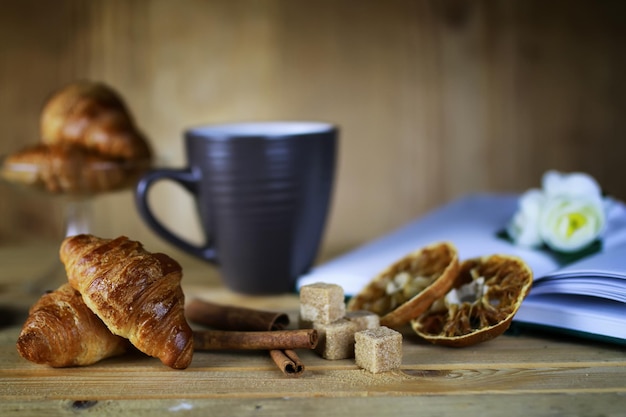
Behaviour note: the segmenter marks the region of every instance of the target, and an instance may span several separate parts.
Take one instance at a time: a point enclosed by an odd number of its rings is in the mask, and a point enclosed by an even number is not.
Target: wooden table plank
[[[525,336],[520,337],[504,336],[471,351],[405,343],[403,365],[399,370],[382,374],[372,374],[356,367],[353,360],[326,361],[310,351],[301,351],[300,355],[307,368],[304,376],[296,380],[286,378],[274,366],[266,352],[196,352],[191,366],[183,371],[170,370],[156,360],[139,354],[110,359],[89,367],[56,369],[29,363],[20,358],[13,345],[20,328],[14,327],[1,333],[0,398],[30,401],[38,398],[88,400],[155,398],[244,398],[321,397],[436,395],[466,395],[474,393],[626,393],[625,377],[626,359],[624,353],[616,349],[605,349],[609,354],[598,361],[598,348],[594,346],[580,346],[566,342],[548,342]],[[454,353],[464,356],[463,360],[448,361]],[[543,360],[538,360],[538,350],[545,355]],[[558,356],[560,361],[549,361]]]
[[[268,398],[246,399],[231,398],[219,399],[176,399],[116,400],[77,402],[70,400],[37,400],[26,403],[13,400],[4,401],[0,407],[3,417],[25,416],[25,410],[31,415],[42,417],[55,416],[75,416],[82,412],[97,416],[119,416],[150,417],[173,414],[207,416],[276,417],[309,417],[325,415],[334,416],[344,415],[349,416],[376,417],[388,415],[401,416],[437,417],[445,416],[482,417],[556,417],[623,416],[624,398],[619,394],[554,394],[538,396],[532,394],[504,395],[414,396],[393,398],[393,403],[381,402],[379,397],[305,398]]]
[[[450,372],[407,373],[400,370],[380,375],[373,375],[361,370],[308,370],[307,376],[296,380],[286,378],[273,370],[218,371],[214,370],[187,371],[174,373],[153,370],[146,368],[113,372],[78,373],[74,372],[52,373],[36,373],[20,372],[2,376],[0,400],[12,400],[31,401],[43,398],[54,400],[70,399],[74,401],[109,400],[197,398],[209,399],[230,398],[278,398],[381,397],[392,397],[422,395],[516,394],[585,393],[626,393],[624,386],[624,374],[612,368],[541,368],[482,370],[469,369]]]

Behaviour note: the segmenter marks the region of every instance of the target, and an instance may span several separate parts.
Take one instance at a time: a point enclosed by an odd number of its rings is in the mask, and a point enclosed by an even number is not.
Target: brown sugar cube
[[[375,313],[365,310],[347,311],[345,318],[352,322],[356,324],[358,331],[370,329],[374,329],[380,327],[380,317]]]
[[[301,287],[300,292],[300,319],[301,323],[311,322],[312,323],[331,323],[343,318],[345,314],[344,292],[342,287],[336,284],[316,283]]]
[[[313,323],[313,328],[318,331],[318,343],[316,348],[316,352],[326,359],[333,360],[345,359],[354,357],[354,336],[357,329],[356,324],[346,319],[342,319],[329,324],[317,323]]]
[[[392,370],[400,367],[402,360],[402,335],[398,332],[387,327],[382,326],[375,329],[363,330],[355,334],[355,361],[358,366],[373,373],[378,373]]]

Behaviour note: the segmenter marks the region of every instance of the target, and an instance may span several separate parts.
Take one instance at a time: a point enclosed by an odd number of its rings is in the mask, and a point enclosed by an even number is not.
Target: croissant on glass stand
[[[60,256],[66,270],[69,282],[73,288],[80,292],[85,303],[106,325],[115,334],[127,338],[139,350],[151,356],[159,358],[165,365],[178,369],[186,368],[190,364],[193,354],[193,335],[184,315],[184,295],[181,288],[182,268],[177,262],[165,254],[147,252],[140,243],[123,236],[115,239],[106,239],[84,234],[66,238],[61,245]]]
[[[79,292],[66,283],[54,291],[43,295],[29,310],[29,315],[22,329],[17,342],[17,350],[21,356],[30,361],[55,367],[64,367],[89,365],[109,357],[123,354],[130,345],[126,339],[112,334],[106,326],[84,303]]]
[[[1,173],[5,179],[18,184],[32,186],[54,193],[91,194],[125,188],[138,178],[140,174],[150,167],[152,160],[152,151],[146,138],[137,126],[121,96],[110,87],[102,83],[89,81],[78,81],[65,86],[51,96],[45,103],[40,116],[40,126],[41,140],[35,145],[27,146],[5,158]]]
[[[40,126],[42,142],[48,144],[73,143],[98,152],[111,158],[132,159],[149,158],[151,152],[143,135],[137,128],[131,114],[120,95],[111,88],[102,83],[86,81],[79,81],[70,84],[60,90],[50,97],[45,104],[41,114]]]
[[[87,189],[93,193],[122,188],[129,185],[135,176],[136,167],[112,161],[108,158],[73,144],[57,144],[53,145],[37,144],[25,148],[7,158],[4,165],[11,168],[4,170],[4,178],[25,185],[41,188],[53,193],[65,192],[70,193],[79,193]],[[34,165],[38,169],[31,169]]]

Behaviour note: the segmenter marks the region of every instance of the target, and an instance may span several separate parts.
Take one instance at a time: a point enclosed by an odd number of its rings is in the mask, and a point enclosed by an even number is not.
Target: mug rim
[[[326,133],[336,130],[336,125],[328,122],[304,120],[277,120],[275,121],[249,121],[211,124],[202,125],[190,128],[186,130],[186,134],[196,136],[211,136],[212,138],[257,137],[276,138]]]

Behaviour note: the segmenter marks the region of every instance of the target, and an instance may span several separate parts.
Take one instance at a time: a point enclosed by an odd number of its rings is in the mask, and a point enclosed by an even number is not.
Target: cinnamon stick
[[[283,331],[289,325],[289,318],[287,314],[219,304],[194,298],[186,307],[186,315],[189,320],[195,323],[222,330],[202,331],[194,331],[194,348],[198,350],[214,350],[267,349],[276,366],[288,377],[299,377],[304,372],[305,366],[293,349],[302,348],[313,349],[317,344],[318,337],[317,332],[310,329],[303,331]]]
[[[297,330],[257,331],[236,331],[206,330],[194,331],[194,349],[199,350],[242,350],[311,349],[316,347],[318,340],[318,332],[314,329],[299,329]]]
[[[289,318],[287,314],[253,309],[242,307],[216,304],[212,302],[196,299],[189,302],[185,309],[186,317],[192,322],[216,329],[225,330],[248,331],[283,330],[289,325]]]
[[[304,371],[304,364],[300,360],[298,356],[295,351],[289,349],[283,350],[276,350],[270,350],[270,355],[273,361],[284,374],[291,377],[299,377]]]

